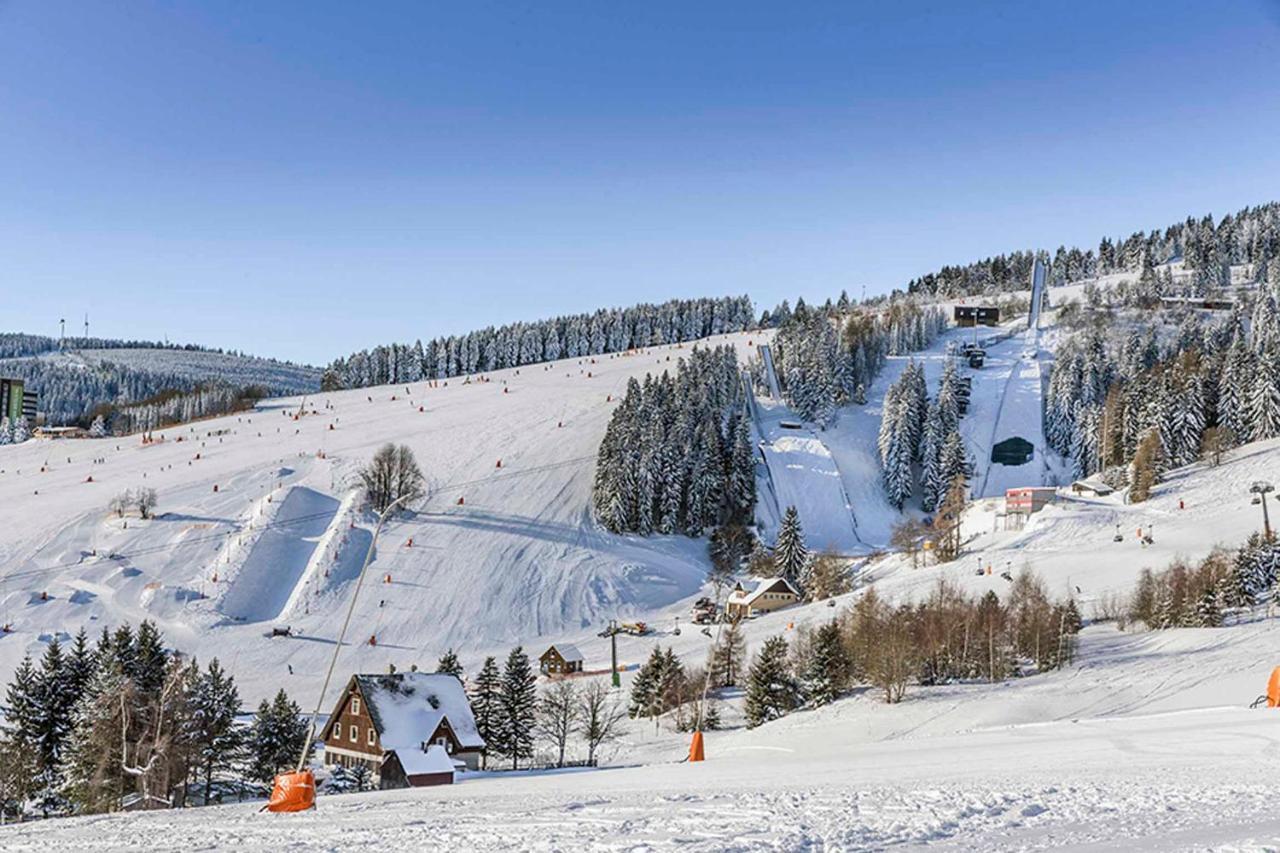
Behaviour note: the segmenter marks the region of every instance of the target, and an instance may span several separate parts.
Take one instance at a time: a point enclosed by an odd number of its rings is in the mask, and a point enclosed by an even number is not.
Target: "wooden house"
[[[353,675],[338,700],[322,733],[325,765],[368,768],[377,787],[390,788],[426,784],[451,784],[452,774],[445,782],[439,753],[432,753],[437,746],[453,767],[477,768],[485,743],[479,734],[462,683],[451,674],[409,672],[389,674]]]
[[[800,599],[800,592],[791,582],[781,577],[753,579],[745,583],[738,582],[726,601],[725,610],[726,616],[732,620],[747,618],[796,604]]]
[[[568,675],[582,672],[584,661],[582,653],[573,644],[557,644],[549,647],[540,657],[540,670],[545,675]]]

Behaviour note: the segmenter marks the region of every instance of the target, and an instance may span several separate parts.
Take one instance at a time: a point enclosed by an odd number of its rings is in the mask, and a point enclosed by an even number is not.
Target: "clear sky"
[[[1276,0],[1122,2],[597,2],[124,2],[0,0],[0,329],[57,334],[57,318],[90,315],[93,334],[191,341],[320,363],[359,347],[568,312],[683,296],[750,293],[761,306],[787,298],[883,292],[933,268],[1013,249],[1079,243],[1280,198],[1280,7]]]

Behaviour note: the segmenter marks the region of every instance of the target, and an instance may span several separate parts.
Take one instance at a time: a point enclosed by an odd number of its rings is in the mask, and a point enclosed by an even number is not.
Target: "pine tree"
[[[301,708],[281,689],[269,704],[264,698],[258,707],[247,738],[249,761],[246,771],[249,778],[263,782],[270,782],[277,774],[291,770],[297,766],[298,759],[310,733],[307,721],[303,718]]]
[[[819,627],[813,636],[804,669],[803,680],[804,695],[811,706],[816,707],[828,704],[835,700],[843,689],[844,671],[844,655],[840,631],[834,620]]]
[[[778,575],[795,584],[799,582],[800,575],[808,560],[808,554],[797,510],[794,506],[789,506],[784,513],[773,552]]]
[[[457,656],[452,648],[449,648],[444,655],[439,658],[437,665],[436,672],[453,675],[461,682],[464,678],[464,670]]]
[[[472,685],[472,689],[469,698],[478,733],[487,744],[482,753],[482,767],[487,765],[487,758],[491,750],[495,753],[500,753],[500,720],[502,680],[495,657],[489,656],[485,660],[480,672]]]
[[[796,708],[800,701],[799,689],[790,671],[788,660],[788,648],[786,640],[780,636],[767,638],[752,664],[748,676],[744,709],[748,728],[753,728],[786,715]]]
[[[527,655],[523,651],[522,647],[517,647],[510,652],[504,668],[499,695],[497,739],[502,753],[511,759],[513,770],[518,769],[520,759],[530,757],[533,751],[534,731],[536,720],[536,678]]]
[[[218,774],[232,769],[241,761],[245,735],[235,720],[240,711],[240,699],[233,677],[226,673],[215,657],[194,681],[192,694],[189,698],[191,719],[191,740],[196,750],[204,787],[204,802],[209,803],[212,796],[214,778]]]
[[[1280,436],[1280,342],[1276,349],[1263,351],[1255,363],[1253,379],[1249,399],[1249,417],[1252,428],[1251,440],[1262,440]]]

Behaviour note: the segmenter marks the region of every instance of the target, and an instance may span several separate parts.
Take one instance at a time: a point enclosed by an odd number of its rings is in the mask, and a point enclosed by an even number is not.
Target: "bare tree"
[[[1229,428],[1224,426],[1217,426],[1207,429],[1203,434],[1201,450],[1201,458],[1208,462],[1213,467],[1219,466],[1227,454],[1235,445],[1235,436]]]
[[[910,555],[913,568],[918,568],[918,558],[923,538],[928,533],[928,528],[918,519],[908,518],[894,526],[891,533],[890,543],[893,547]]]
[[[119,517],[123,517],[133,503],[133,495],[128,489],[112,498],[108,506],[109,511]]]
[[[554,683],[544,691],[538,702],[537,711],[537,729],[542,738],[552,744],[557,754],[557,767],[564,767],[567,743],[575,727],[581,712],[578,685],[572,680],[564,679]]]
[[[157,504],[157,495],[155,489],[147,487],[140,487],[137,491],[133,493],[133,501],[136,508],[143,519],[147,519],[151,517]]]
[[[412,500],[423,494],[423,475],[411,450],[407,446],[388,443],[380,447],[368,465],[361,470],[360,477],[366,489],[369,501],[376,511],[381,512],[399,499]]]
[[[595,764],[598,751],[601,746],[617,738],[620,734],[619,727],[627,715],[625,706],[619,699],[619,694],[612,690],[604,679],[595,679],[587,684],[579,699],[578,730],[587,745],[589,763]]]

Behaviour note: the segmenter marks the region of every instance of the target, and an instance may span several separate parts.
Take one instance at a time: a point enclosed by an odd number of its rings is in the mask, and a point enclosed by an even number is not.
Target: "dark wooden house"
[[[402,787],[418,784],[446,784],[439,757],[442,753],[452,765],[476,769],[485,744],[478,732],[462,683],[451,674],[409,672],[402,673],[353,676],[339,698],[322,733],[325,765],[368,768],[377,787]]]
[[[540,671],[546,675],[567,675],[583,672],[584,659],[582,654],[573,644],[557,644],[549,647],[540,657]]]

